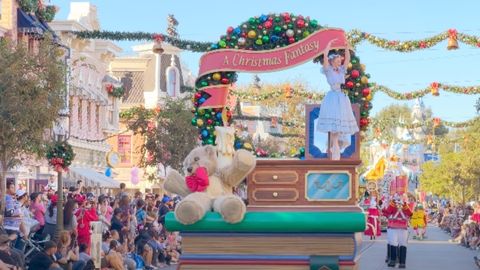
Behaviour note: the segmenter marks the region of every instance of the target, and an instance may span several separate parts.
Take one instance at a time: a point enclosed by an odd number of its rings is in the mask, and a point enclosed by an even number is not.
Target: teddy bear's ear
[[[215,156],[216,154],[216,148],[214,146],[208,145],[206,146],[205,147],[205,152],[210,156]]]

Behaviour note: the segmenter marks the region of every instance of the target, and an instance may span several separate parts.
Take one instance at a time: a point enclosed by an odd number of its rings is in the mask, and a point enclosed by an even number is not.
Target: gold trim
[[[298,45],[301,41],[306,43],[309,39],[313,38],[315,34],[325,31],[332,30],[341,30],[345,34],[344,30],[340,28],[323,28],[319,30],[312,33],[306,38],[287,46],[276,49],[270,50],[264,50],[256,51],[233,49],[225,49],[215,50],[204,53],[201,57],[199,61],[199,66],[202,62],[203,58],[210,54],[222,52],[235,52],[239,53],[244,52],[251,54],[261,54],[267,52],[273,52],[281,50],[287,50],[294,46]],[[314,56],[314,57],[298,63],[294,65],[289,65],[286,67],[273,70],[250,71],[246,70],[247,71],[241,70],[233,70],[230,68],[209,70],[208,72],[198,75],[196,81],[201,77],[207,74],[218,72],[237,72],[260,73],[264,73],[282,71],[288,69],[290,69],[310,61],[324,53],[322,50],[319,54]],[[338,46],[330,48],[331,50],[340,49],[345,49],[345,47],[339,47]]]
[[[297,201],[299,197],[299,193],[297,189],[293,188],[257,188],[252,191],[252,195],[253,199],[257,202],[293,202]],[[276,192],[278,197],[278,192],[282,191],[292,191],[295,193],[295,197],[294,197],[290,199],[279,199],[273,195]],[[272,197],[274,198],[270,199],[259,199],[257,198],[255,193],[259,191],[270,191],[272,192]]]
[[[297,171],[291,170],[293,171],[279,170],[276,171],[272,170],[257,170],[253,173],[252,178],[252,182],[259,185],[268,184],[288,185],[294,184],[298,182],[299,180],[299,173],[298,175]],[[260,173],[269,173],[271,172],[272,174],[272,178],[274,175],[278,175],[277,176],[281,173],[286,172],[295,174],[296,178],[294,181],[290,182],[282,182],[278,181],[278,179],[270,181],[262,182],[257,181],[256,179],[256,175]]]
[[[353,181],[352,174],[347,170],[337,171],[333,170],[323,171],[319,171],[313,170],[315,171],[307,171],[305,174],[305,191],[305,198],[307,201],[316,202],[316,201],[321,202],[327,202],[334,201],[343,202],[347,202],[351,200],[353,191]],[[309,175],[312,174],[332,174],[334,173],[338,173],[347,174],[349,177],[349,195],[347,199],[312,199],[308,197],[307,192],[308,184],[307,180]]]

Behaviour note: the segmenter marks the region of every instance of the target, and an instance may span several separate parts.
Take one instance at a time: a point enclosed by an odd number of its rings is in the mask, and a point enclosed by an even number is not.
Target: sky
[[[346,30],[359,29],[388,39],[403,40],[414,40],[428,37],[451,28],[472,35],[480,36],[480,23],[478,16],[480,1],[466,0],[449,1],[443,0],[424,0],[382,1],[366,0],[360,1],[282,0],[247,0],[237,1],[201,0],[91,0],[91,4],[96,4],[101,30],[126,31],[166,32],[168,14],[174,14],[179,23],[178,30],[180,38],[201,41],[217,41],[229,26],[237,26],[251,17],[263,14],[287,12],[309,16],[324,26],[342,28]],[[433,81],[464,86],[480,85],[480,48],[476,48],[460,43],[460,49],[451,51],[446,50],[446,41],[430,49],[408,53],[399,53],[385,50],[364,42],[357,46],[357,54],[371,76],[370,81],[387,86],[397,91],[406,92],[426,87]],[[438,98],[428,95],[423,99],[426,106],[431,108],[435,116],[448,121],[465,121],[477,116],[474,106],[480,95],[464,95],[442,92]],[[258,74],[263,83],[306,82],[310,89],[321,92],[328,90],[328,86],[318,64],[309,63],[281,72]],[[412,105],[413,101],[404,102],[395,100],[382,93],[377,93],[373,101],[373,115],[382,108],[391,104],[405,104]],[[198,71],[200,53],[182,52],[183,60],[195,75]],[[61,0],[49,1],[61,8],[55,19],[64,20],[68,17],[70,1]],[[131,55],[133,42],[120,42],[124,55]],[[239,74],[238,84],[247,84],[251,82],[253,74]]]

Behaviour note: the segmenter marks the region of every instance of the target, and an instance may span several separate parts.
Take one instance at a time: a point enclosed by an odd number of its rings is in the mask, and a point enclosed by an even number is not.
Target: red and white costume
[[[388,266],[393,267],[396,265],[397,251],[399,252],[399,256],[400,268],[405,268],[407,246],[408,234],[408,226],[409,220],[413,213],[408,204],[404,202],[396,195],[395,199],[390,201],[390,202],[386,209],[383,210],[383,214],[388,218],[388,223],[387,236],[390,253],[389,251],[390,259]]]
[[[367,229],[365,231],[365,235],[370,236],[380,236],[381,234],[381,228],[379,220],[380,213],[377,206],[377,202],[376,197],[370,197],[372,198],[368,198],[364,201],[365,205],[368,205],[367,213],[368,213],[367,225]]]

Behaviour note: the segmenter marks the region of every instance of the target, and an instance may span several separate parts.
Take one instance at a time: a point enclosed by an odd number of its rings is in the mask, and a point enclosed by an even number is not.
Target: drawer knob
[[[278,193],[277,192],[273,192],[272,195],[274,198],[278,197]]]
[[[273,180],[277,180],[278,178],[278,176],[276,175],[274,175],[272,176]]]

